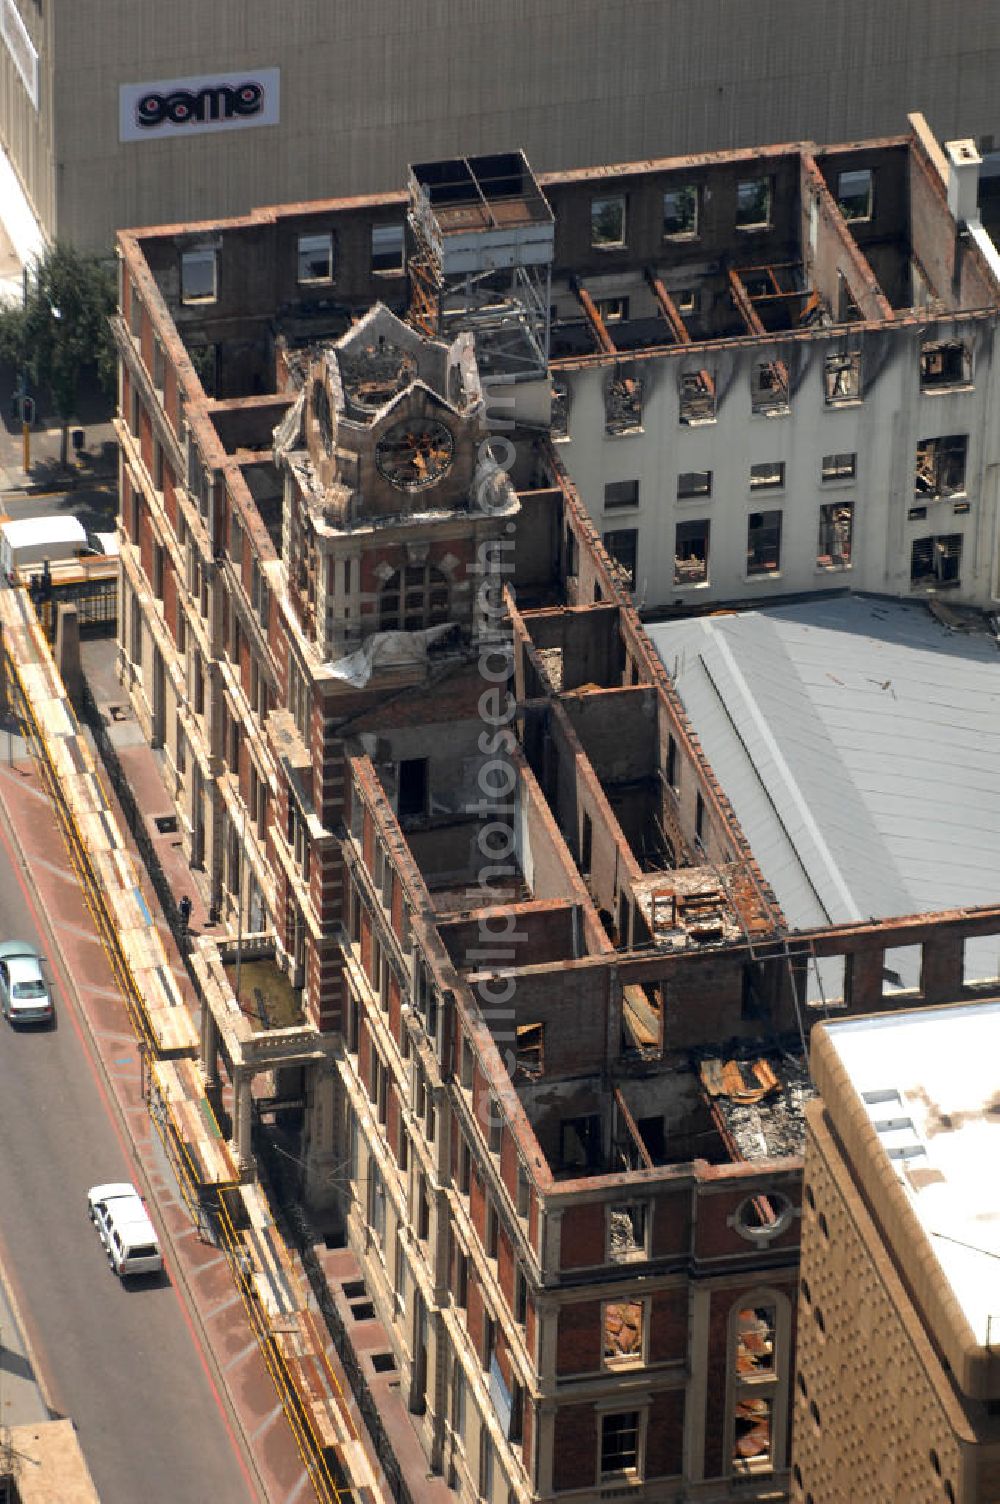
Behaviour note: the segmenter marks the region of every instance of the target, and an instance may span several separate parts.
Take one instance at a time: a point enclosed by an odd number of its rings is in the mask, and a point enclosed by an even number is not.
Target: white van
[[[139,1193],[131,1183],[111,1183],[92,1187],[88,1193],[88,1212],[97,1229],[113,1271],[121,1278],[131,1275],[160,1273],[163,1267],[163,1260],[156,1233]]]
[[[13,583],[17,575],[27,570],[37,573],[46,559],[51,564],[75,560],[87,547],[87,533],[78,518],[64,514],[0,521],[0,571]]]

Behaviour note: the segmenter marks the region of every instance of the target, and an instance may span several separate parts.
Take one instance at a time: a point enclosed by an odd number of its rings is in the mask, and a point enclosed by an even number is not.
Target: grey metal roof
[[[854,595],[754,611],[650,625],[648,631],[675,683],[706,753],[793,928],[996,902],[1000,895],[1000,653],[990,636],[949,631],[920,606]],[[994,953],[988,975],[996,976],[996,941],[988,942]]]

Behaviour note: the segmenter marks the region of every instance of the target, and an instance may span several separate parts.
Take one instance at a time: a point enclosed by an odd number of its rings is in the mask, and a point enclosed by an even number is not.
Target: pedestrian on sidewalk
[[[182,937],[186,938],[188,934],[190,917],[192,910],[192,903],[189,896],[186,894],[181,897],[178,905],[178,909],[180,920]]]

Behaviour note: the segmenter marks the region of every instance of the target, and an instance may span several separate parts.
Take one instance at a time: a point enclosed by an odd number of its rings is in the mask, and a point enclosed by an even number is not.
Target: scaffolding
[[[417,248],[409,260],[411,324],[424,334],[451,338],[462,329],[472,331],[480,367],[485,376],[498,375],[516,379],[535,378],[547,369],[550,332],[551,270],[554,253],[554,216],[524,155],[515,152],[413,165],[409,172],[409,225]]]

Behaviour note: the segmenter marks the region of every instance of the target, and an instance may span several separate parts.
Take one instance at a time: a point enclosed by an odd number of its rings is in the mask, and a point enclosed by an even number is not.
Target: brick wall
[[[598,1435],[596,1415],[591,1405],[559,1406],[555,1421],[556,1444],[553,1454],[553,1485],[556,1491],[592,1487],[596,1476]]]

